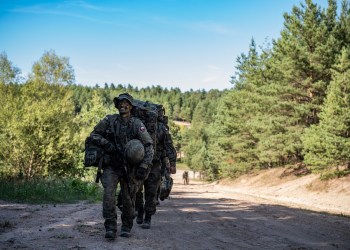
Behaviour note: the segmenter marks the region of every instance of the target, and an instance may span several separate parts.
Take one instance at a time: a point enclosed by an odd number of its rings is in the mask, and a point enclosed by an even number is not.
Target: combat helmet
[[[128,142],[125,147],[125,153],[126,159],[129,164],[133,166],[139,165],[142,161],[144,159],[145,153],[144,147],[140,140],[136,139],[133,139]]]
[[[119,102],[123,100],[127,100],[133,107],[134,103],[134,100],[132,96],[130,94],[126,93],[123,93],[121,94],[117,97],[114,98],[113,101],[116,108],[117,108]]]

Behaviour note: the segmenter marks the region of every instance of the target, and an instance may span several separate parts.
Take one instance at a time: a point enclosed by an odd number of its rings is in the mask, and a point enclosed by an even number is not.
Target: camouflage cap
[[[124,93],[120,94],[117,98],[116,96],[113,100],[116,109],[120,101],[125,100],[127,100],[133,107],[134,103],[134,100],[132,96],[130,94],[126,93]]]

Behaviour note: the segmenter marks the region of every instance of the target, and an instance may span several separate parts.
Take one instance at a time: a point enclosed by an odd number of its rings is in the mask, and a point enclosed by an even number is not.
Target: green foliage
[[[1,84],[0,86],[4,91],[1,108],[0,135],[2,140],[0,144],[0,157],[1,165],[0,172],[10,175],[23,175],[27,177],[40,176],[45,176],[51,174],[63,176],[81,174],[82,169],[77,168],[79,158],[75,157],[79,154],[79,139],[76,133],[78,130],[75,120],[74,107],[72,96],[72,92],[63,85],[55,83],[50,84],[44,81],[48,76],[41,79],[37,73],[36,76],[22,85],[7,85]],[[62,67],[58,60],[58,56],[46,54],[36,65],[40,65],[46,60],[50,61],[49,55],[51,55],[56,63],[58,68]],[[67,59],[62,59],[64,63]],[[60,74],[57,70],[55,73]]]
[[[15,202],[38,203],[60,203],[75,202],[79,200],[83,200],[96,201],[101,200],[102,194],[102,188],[95,183],[83,181],[79,179],[70,179],[40,178],[24,179],[1,177],[0,180],[0,199]]]
[[[175,149],[177,152],[181,152],[183,145],[182,135],[183,133],[183,128],[182,128],[174,123],[175,122],[170,121],[169,124],[169,129]]]
[[[33,81],[38,82],[43,82],[49,84],[72,84],[75,80],[74,71],[72,67],[69,63],[68,57],[63,57],[57,56],[53,50],[44,53],[40,60],[34,63],[32,70],[33,74],[31,77]]]
[[[15,83],[19,81],[19,79],[20,69],[14,66],[11,61],[7,58],[7,54],[5,52],[1,52],[3,53],[0,53],[0,84],[6,84]]]
[[[350,174],[350,170],[348,169],[344,170],[327,170],[322,172],[320,178],[321,180],[326,181],[324,180],[328,180],[344,177]]]
[[[207,125],[213,123],[217,110],[218,105],[217,101],[221,98],[221,93],[217,91],[210,91],[206,97],[197,106],[194,111],[192,124],[191,125],[191,129],[184,131],[183,135],[183,139],[185,158],[185,162],[189,167],[192,171],[198,171],[204,173],[205,177],[210,180],[218,178],[219,174],[219,163],[215,160],[215,156],[210,149],[211,145],[210,139],[211,137],[211,128]]]
[[[298,112],[294,114],[300,126],[309,126],[318,122],[318,115],[321,106],[324,100],[326,90],[331,78],[331,68],[340,50],[339,44],[335,39],[335,20],[336,10],[331,0],[332,3],[326,11],[315,4],[310,0],[306,0],[300,7],[294,7],[291,13],[284,15],[285,19],[284,28],[281,33],[281,38],[275,44],[273,51],[272,64],[279,76],[279,80],[289,91],[283,95],[284,100],[293,103]]]
[[[280,166],[293,165],[303,161],[316,165],[322,170],[325,166],[348,165],[348,117],[349,113],[347,91],[348,87],[346,81],[350,77],[344,74],[342,80],[338,79],[343,89],[334,90],[331,81],[335,74],[332,70],[342,49],[348,46],[350,29],[347,29],[349,24],[349,6],[348,2],[342,4],[342,10],[338,19],[336,1],[329,1],[328,8],[322,9],[310,0],[306,0],[300,7],[294,7],[291,12],[285,14],[284,28],[279,39],[258,51],[254,40],[251,41],[248,53],[240,55],[237,59],[236,73],[232,80],[235,88],[220,96],[221,100],[208,101],[217,105],[213,117],[207,117],[208,110],[203,102],[199,103],[194,113],[191,130],[186,134],[185,161],[192,169],[207,172],[214,177],[229,176],[233,177],[253,170]],[[328,99],[339,106],[330,108]],[[305,128],[308,139],[302,138]],[[326,115],[328,122],[324,122]],[[322,127],[328,127],[327,131]]]
[[[179,161],[176,165],[176,168],[179,170],[190,170],[187,164],[180,162]]]
[[[79,151],[79,143],[75,135],[77,128],[74,118],[73,106],[71,94],[67,89],[59,85],[49,85],[45,83],[37,82],[28,82],[21,87],[20,98],[12,101],[16,107],[8,118],[3,132],[4,143],[1,144],[1,154],[3,161],[3,165],[11,168],[14,173],[20,173],[28,177],[49,175],[49,173],[54,173],[58,175],[65,175],[69,173],[78,173],[78,169],[73,169],[77,162],[76,156]]]
[[[350,63],[349,50],[344,49],[334,72],[333,76],[333,80],[330,84],[326,100],[320,115],[320,123],[305,130],[305,133],[303,138],[305,158],[305,162],[317,169],[326,169],[343,165],[348,166],[350,165]]]

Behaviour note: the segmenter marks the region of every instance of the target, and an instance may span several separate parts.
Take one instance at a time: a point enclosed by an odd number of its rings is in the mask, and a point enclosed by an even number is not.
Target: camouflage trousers
[[[103,199],[103,217],[105,220],[104,224],[106,231],[111,230],[117,232],[117,223],[116,200],[116,190],[118,183],[120,183],[121,189],[125,190],[122,194],[122,199],[123,205],[121,218],[122,222],[122,228],[125,230],[130,231],[133,225],[134,214],[135,206],[136,193],[140,188],[142,186],[142,182],[135,180],[133,171],[127,176],[122,176],[121,172],[120,170],[116,170],[109,166],[104,168],[101,181],[104,188]]]
[[[154,215],[156,211],[157,191],[160,185],[161,179],[161,166],[160,162],[156,161],[154,161],[147,178],[144,182],[144,193],[143,195],[143,190],[142,186],[141,186],[136,195],[136,203],[135,201],[136,210],[138,211],[143,208],[145,213],[149,215]],[[144,205],[144,201],[145,199],[145,203]]]
[[[121,177],[121,173],[120,173],[109,166],[105,167],[107,168],[104,168],[101,180],[104,189],[103,196],[103,204],[102,202],[103,210],[103,217],[105,220],[104,224],[106,231],[107,231],[111,230],[116,232],[117,230],[117,216],[115,202],[115,194],[117,186],[120,181]]]
[[[122,228],[125,230],[130,231],[133,226],[133,221],[135,217],[135,205],[136,195],[137,191],[141,188],[143,184],[143,180],[137,180],[135,177],[136,168],[134,168],[129,170],[129,174],[126,179],[123,177],[121,183],[120,181],[121,186],[122,202],[122,213],[121,217],[122,221]]]

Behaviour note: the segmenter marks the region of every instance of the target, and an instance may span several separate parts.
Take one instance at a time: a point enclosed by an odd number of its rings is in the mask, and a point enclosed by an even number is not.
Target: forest
[[[126,91],[138,99],[163,104],[170,122],[170,129],[177,151],[183,153],[184,157],[180,159],[192,170],[200,172],[209,180],[229,177],[233,178],[245,173],[263,169],[278,167],[293,168],[302,167],[311,172],[317,172],[339,177],[350,173],[350,4],[345,0],[338,6],[336,0],[329,0],[325,9],[308,0],[284,14],[284,25],[279,38],[258,46],[252,38],[248,51],[236,58],[236,67],[232,68],[231,89],[223,90],[194,90],[183,92],[176,88],[167,89],[158,85],[140,89],[129,84],[98,83],[93,87],[76,84],[74,70],[67,56],[57,55],[54,50],[47,51],[33,64],[31,73],[26,77],[21,76],[21,71],[9,58],[5,51],[0,54],[0,174],[4,176],[32,178],[37,177],[69,177],[80,178],[87,174],[83,166],[84,141],[96,124],[108,114],[115,113],[112,98]],[[190,128],[178,126],[172,121],[184,121],[191,122]]]

